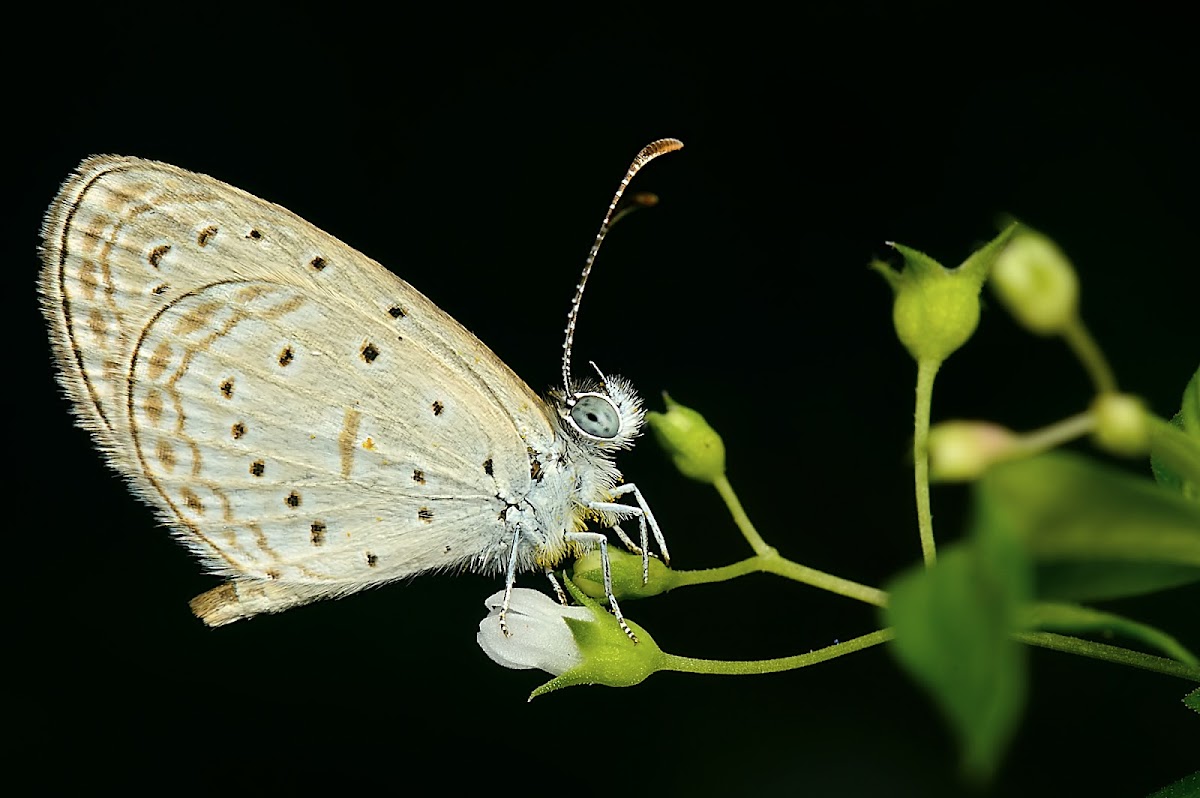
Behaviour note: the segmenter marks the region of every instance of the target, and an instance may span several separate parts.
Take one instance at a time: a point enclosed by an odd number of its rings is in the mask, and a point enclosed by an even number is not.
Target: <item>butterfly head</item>
[[[601,450],[618,450],[631,448],[643,425],[645,412],[641,399],[628,381],[620,377],[603,377],[599,381],[587,380],[575,384],[569,394],[555,393],[556,405],[564,426],[577,438]]]

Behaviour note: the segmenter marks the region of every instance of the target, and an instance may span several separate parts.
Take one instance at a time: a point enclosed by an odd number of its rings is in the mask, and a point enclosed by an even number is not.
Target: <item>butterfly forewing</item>
[[[85,160],[48,212],[44,233],[42,293],[62,378],[80,418],[114,465],[214,570],[236,578],[266,580],[314,599],[428,569],[502,560],[504,499],[526,493],[530,479],[526,447],[543,445],[554,435],[546,404],[473,336],[402,280],[369,259],[287,211],[213,179],[144,160],[104,157]]]

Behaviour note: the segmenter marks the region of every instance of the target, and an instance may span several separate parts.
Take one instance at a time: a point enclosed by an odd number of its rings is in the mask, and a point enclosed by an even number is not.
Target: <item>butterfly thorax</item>
[[[525,570],[553,567],[564,559],[578,554],[577,545],[567,540],[568,533],[581,531],[587,527],[589,521],[603,521],[600,515],[589,508],[590,503],[611,501],[611,491],[622,478],[611,456],[572,439],[568,431],[560,428],[553,444],[547,451],[530,453],[532,483],[526,501],[538,523],[525,528],[525,544],[519,558]]]

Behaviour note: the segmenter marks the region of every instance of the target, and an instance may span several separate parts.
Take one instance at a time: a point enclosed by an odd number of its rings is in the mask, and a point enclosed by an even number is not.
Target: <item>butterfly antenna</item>
[[[599,249],[611,226],[614,212],[626,189],[639,170],[652,160],[660,155],[681,149],[684,145],[681,141],[671,138],[663,138],[650,143],[639,152],[629,167],[616,192],[609,206],[599,231],[587,257],[570,309],[563,348],[564,352],[562,368],[565,395],[569,400],[573,393],[570,378],[570,369],[573,340],[582,296]]]

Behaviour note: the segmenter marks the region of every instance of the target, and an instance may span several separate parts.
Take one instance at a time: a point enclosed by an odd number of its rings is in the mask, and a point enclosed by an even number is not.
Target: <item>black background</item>
[[[9,659],[23,666],[10,691],[27,761],[52,782],[158,779],[166,763],[180,763],[164,786],[270,788],[336,778],[346,792],[370,782],[398,792],[481,783],[488,790],[724,794],[739,789],[824,795],[959,795],[953,744],[932,705],[880,648],[800,671],[750,679],[660,674],[634,689],[576,688],[525,703],[542,674],[503,670],[483,656],[473,637],[496,578],[434,576],[213,631],[191,618],[186,600],[214,585],[99,460],[56,389],[34,290],[39,219],[60,182],[83,156],[104,151],[160,159],[217,177],[289,208],[393,269],[467,326],[539,391],[557,380],[561,330],[577,273],[616,182],[641,145],[668,135],[687,147],[652,164],[634,186],[661,195],[661,206],[622,223],[603,249],[581,315],[576,356],[631,378],[654,407],[662,390],[703,411],[727,441],[730,477],[763,535],[789,558],[875,586],[919,557],[908,462],[914,365],[892,335],[890,290],[865,265],[894,238],[953,266],[996,231],[997,214],[1012,213],[1056,237],[1081,272],[1084,316],[1126,387],[1169,416],[1197,362],[1195,267],[1194,73],[1176,19],[1057,19],[1015,7],[979,19],[935,3],[901,9],[861,2],[782,18],[697,20],[678,9],[602,9],[611,38],[575,22],[530,18],[526,32],[463,33],[467,17],[435,23],[329,9],[322,15],[199,8],[172,19],[116,10],[29,30],[34,57],[9,66],[17,88],[5,218],[14,385],[10,461],[20,465],[7,536],[28,554],[13,555]],[[1200,719],[1179,704],[1188,682],[1057,653],[1033,651],[1030,708],[993,790],[994,795],[1143,795],[1196,769]],[[701,657],[762,658],[805,652],[876,628],[870,607],[765,575],[625,606],[667,651]],[[939,376],[933,418],[984,417],[1026,430],[1081,411],[1090,396],[1085,374],[1060,342],[1030,337],[986,294],[981,329]],[[722,565],[750,554],[712,491],[677,475],[649,440],[620,461],[653,505],[680,568]],[[1108,608],[1159,624],[1198,650],[1197,589],[1108,604]],[[933,494],[939,541],[953,541],[962,529],[967,491],[941,486]]]

